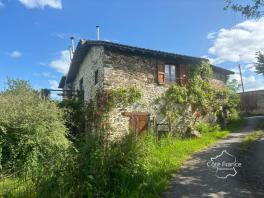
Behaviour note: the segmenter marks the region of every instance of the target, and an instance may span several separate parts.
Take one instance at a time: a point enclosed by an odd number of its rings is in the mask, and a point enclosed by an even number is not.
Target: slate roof
[[[106,49],[110,50],[111,51],[120,51],[131,54],[132,55],[140,55],[152,57],[156,57],[163,60],[176,62],[183,63],[195,63],[208,59],[196,57],[183,55],[167,52],[138,47],[120,44],[106,41],[96,40],[80,40],[75,51],[69,70],[67,77],[62,79],[59,88],[62,88],[61,83],[66,80],[66,84],[72,82],[75,78],[79,70],[79,68],[89,50],[92,46],[102,46]],[[234,73],[230,71],[219,67],[213,66],[213,70],[216,71],[223,73],[227,75]]]

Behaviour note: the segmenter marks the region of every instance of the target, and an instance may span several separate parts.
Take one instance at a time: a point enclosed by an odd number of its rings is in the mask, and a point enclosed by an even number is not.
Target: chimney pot
[[[98,24],[96,27],[97,36],[97,40],[100,40],[100,26]]]

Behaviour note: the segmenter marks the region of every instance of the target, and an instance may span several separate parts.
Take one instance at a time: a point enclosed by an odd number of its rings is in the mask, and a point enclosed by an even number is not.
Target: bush
[[[220,131],[221,129],[220,125],[218,124],[211,124],[204,122],[199,122],[201,123],[197,124],[196,129],[197,130],[201,133],[207,133],[211,132]]]
[[[21,172],[39,174],[39,172],[45,173],[48,170],[56,169],[67,154],[68,149],[71,148],[71,144],[67,137],[67,130],[64,124],[63,115],[64,115],[63,111],[59,109],[55,103],[41,97],[39,93],[31,88],[27,81],[9,79],[7,85],[8,85],[6,90],[0,93],[0,145],[0,161],[2,174]]]

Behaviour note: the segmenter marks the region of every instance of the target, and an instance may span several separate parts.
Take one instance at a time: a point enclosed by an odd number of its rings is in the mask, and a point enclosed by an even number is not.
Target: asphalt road
[[[233,133],[229,136],[206,150],[195,154],[185,162],[179,172],[171,177],[169,188],[162,195],[163,198],[183,198],[202,197],[225,198],[233,197],[246,198],[257,197],[264,198],[264,137],[251,145],[247,151],[241,151],[241,142],[246,135],[254,130],[258,124],[260,120],[264,119],[262,116],[257,116],[248,118],[248,125],[241,130]],[[228,169],[224,169],[227,165],[211,167],[212,162],[233,162],[235,158],[236,166],[228,167]]]

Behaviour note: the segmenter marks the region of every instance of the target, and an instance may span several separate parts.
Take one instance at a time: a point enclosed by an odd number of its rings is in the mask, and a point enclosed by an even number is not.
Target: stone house
[[[126,109],[116,109],[111,112],[110,121],[111,125],[118,130],[118,135],[128,131],[131,126],[135,131],[140,132],[150,127],[154,120],[158,121],[157,106],[155,103],[156,98],[162,95],[167,88],[169,83],[175,83],[184,84],[188,77],[188,72],[198,63],[206,59],[171,53],[119,44],[105,41],[80,40],[75,51],[67,76],[63,76],[58,87],[64,89],[64,99],[71,98],[72,93],[78,91],[82,91],[84,100],[88,101],[93,99],[99,90],[108,90],[112,88],[134,86],[143,91],[143,97],[141,101],[132,105]],[[213,66],[214,78],[215,83],[222,85],[227,79],[231,71],[219,67]]]

